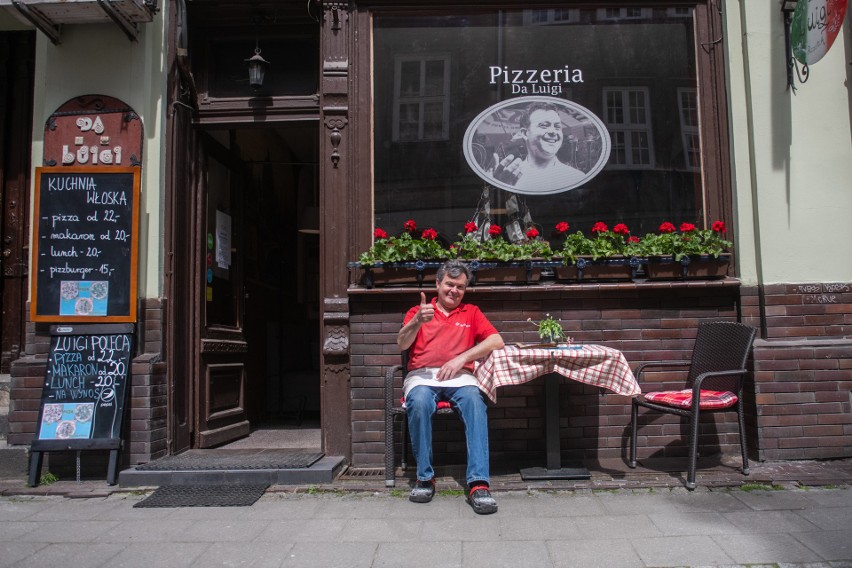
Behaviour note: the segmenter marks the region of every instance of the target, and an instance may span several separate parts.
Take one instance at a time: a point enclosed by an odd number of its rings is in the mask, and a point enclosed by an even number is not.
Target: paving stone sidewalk
[[[58,496],[22,495],[0,497],[0,567],[53,567],[72,564],[87,567],[180,566],[361,567],[368,568],[391,567],[584,567],[745,566],[852,567],[852,487],[742,490],[700,488],[692,493],[684,489],[536,491],[496,491],[500,512],[487,516],[475,516],[458,490],[441,490],[431,504],[410,504],[403,491],[270,491],[250,507],[134,509],[146,492],[118,492],[108,496],[71,499]]]
[[[689,493],[683,486],[683,460],[646,460],[633,471],[620,460],[590,464],[591,480],[524,482],[515,471],[496,471],[491,482],[501,510],[496,515],[476,516],[463,499],[461,468],[439,469],[438,494],[430,505],[412,504],[406,498],[412,472],[398,472],[397,488],[386,488],[381,470],[351,470],[333,482],[318,486],[273,486],[251,507],[133,508],[154,489],[108,486],[103,479],[67,480],[32,488],[26,487],[26,456],[21,448],[1,448],[0,453],[0,567],[55,567],[72,563],[87,566],[155,566],[390,567],[606,567],[723,566],[743,567],[852,568],[852,460],[752,463],[751,475],[743,477],[737,460],[699,463],[698,490]]]

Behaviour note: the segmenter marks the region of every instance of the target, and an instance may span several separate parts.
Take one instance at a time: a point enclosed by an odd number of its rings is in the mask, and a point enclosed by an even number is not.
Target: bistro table
[[[563,467],[561,460],[559,428],[559,375],[593,386],[604,388],[618,394],[632,397],[640,394],[641,390],[623,354],[618,350],[598,345],[567,345],[555,347],[536,346],[532,347],[522,347],[508,344],[505,348],[493,351],[475,370],[475,375],[483,392],[492,402],[496,402],[496,389],[502,386],[523,384],[545,374],[546,422],[546,441],[547,467],[521,469],[521,477],[525,480],[550,479],[589,479],[590,475],[586,467]]]

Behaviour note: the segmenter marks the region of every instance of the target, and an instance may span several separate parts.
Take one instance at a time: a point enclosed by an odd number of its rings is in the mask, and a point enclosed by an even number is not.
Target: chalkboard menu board
[[[39,411],[36,435],[31,445],[28,485],[36,486],[39,481],[44,452],[76,450],[78,454],[84,450],[109,450],[109,461],[107,479],[112,486],[117,482],[118,455],[122,446],[121,433],[126,396],[129,386],[133,345],[133,324],[95,324],[91,325],[60,325],[51,327],[51,340]]]
[[[107,325],[52,326],[50,347],[41,401],[36,440],[58,440],[70,449],[75,441],[120,438],[125,397],[132,356],[133,325],[129,324]]]
[[[136,320],[137,282],[138,212],[141,170],[137,167],[92,166],[88,167],[38,167],[36,171],[33,236],[33,269],[31,303],[31,320],[58,322],[132,322]]]

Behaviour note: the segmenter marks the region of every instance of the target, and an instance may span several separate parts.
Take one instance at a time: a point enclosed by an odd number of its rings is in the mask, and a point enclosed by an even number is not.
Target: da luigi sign
[[[847,5],[847,0],[799,0],[792,19],[791,28],[791,45],[794,57],[803,64],[810,65],[816,63],[828,52],[839,33],[845,16]]]

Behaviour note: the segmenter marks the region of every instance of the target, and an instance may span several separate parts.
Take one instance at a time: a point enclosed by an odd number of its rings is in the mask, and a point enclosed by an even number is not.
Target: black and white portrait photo
[[[608,160],[611,146],[609,135],[601,120],[587,109],[570,101],[553,97],[539,96],[526,96],[504,101],[485,110],[468,127],[464,140],[464,151],[467,162],[476,173],[490,184],[512,192],[530,195],[544,195],[558,193],[579,187],[599,173]]]

